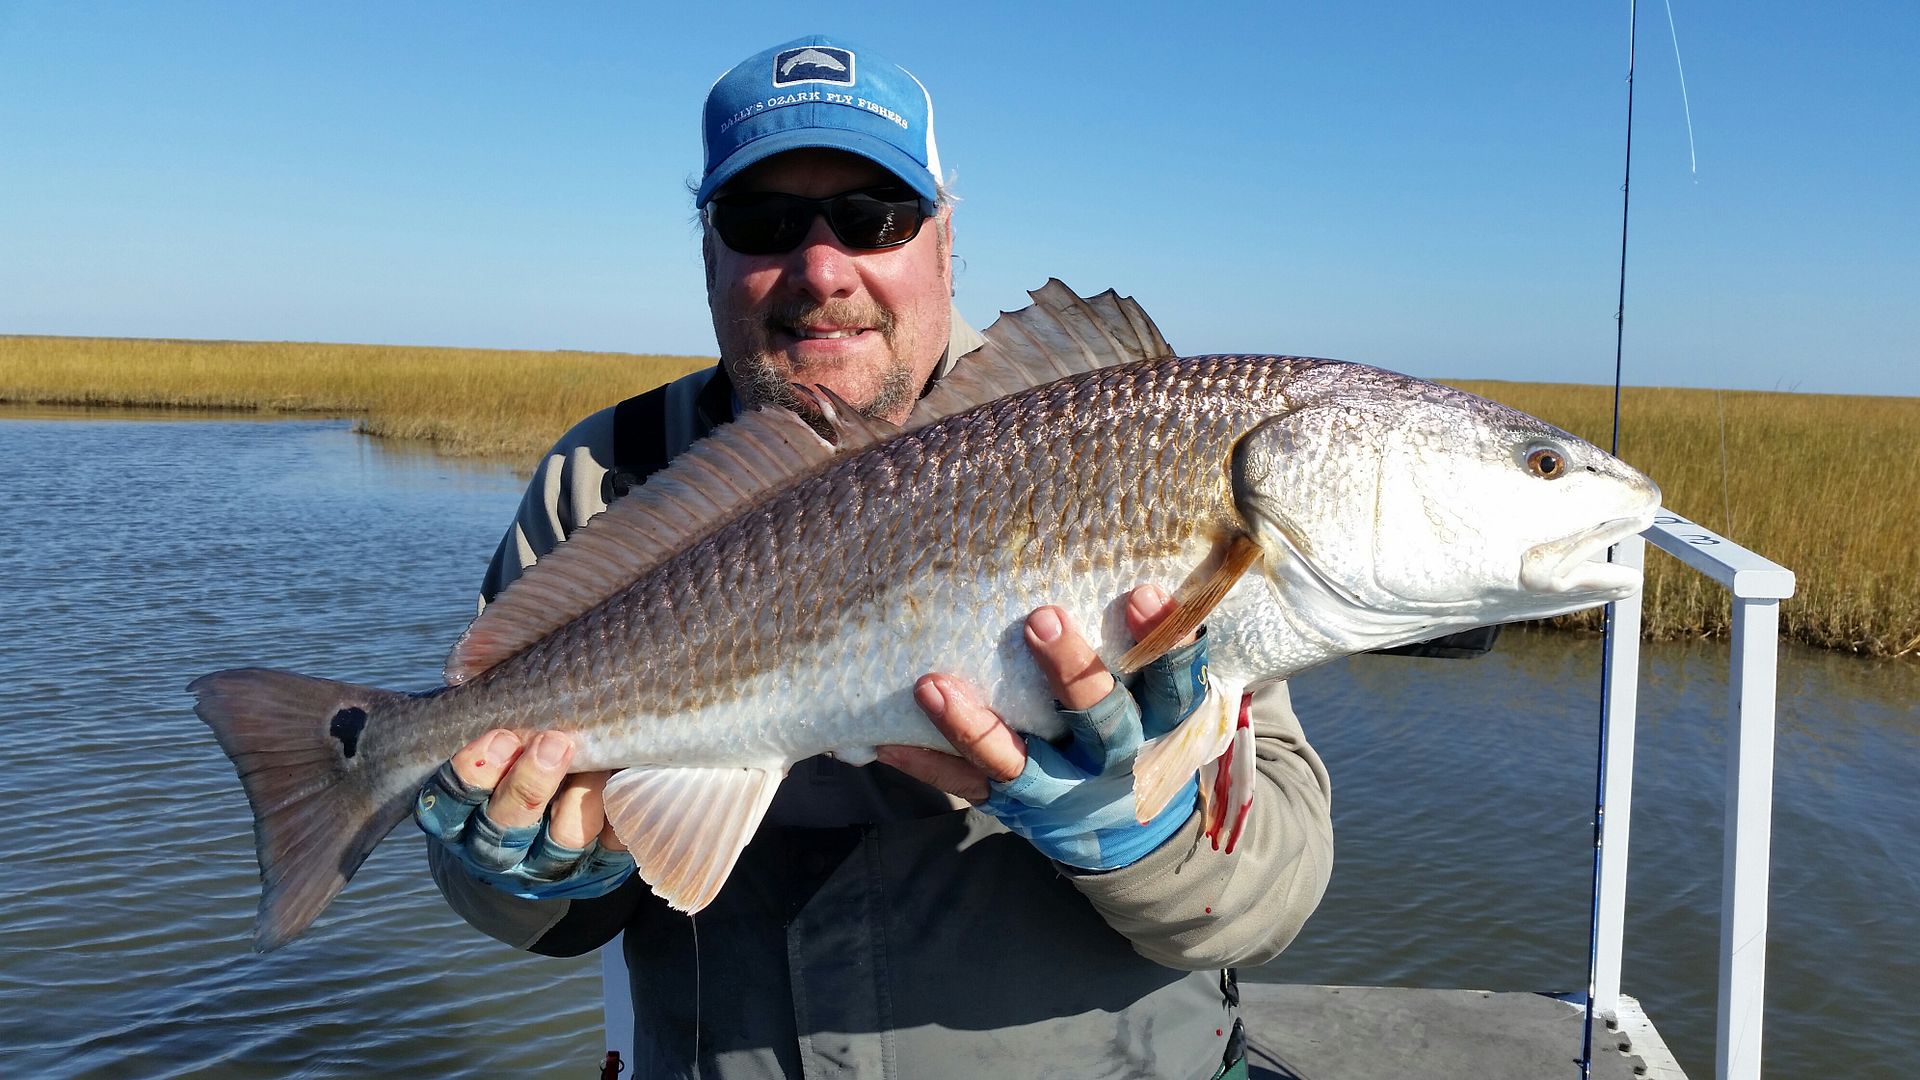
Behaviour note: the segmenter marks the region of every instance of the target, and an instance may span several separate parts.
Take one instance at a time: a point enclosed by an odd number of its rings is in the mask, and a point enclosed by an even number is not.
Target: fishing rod
[[[1611,682],[1611,650],[1603,650],[1602,659],[1595,802],[1593,818],[1593,862],[1590,907],[1589,952],[1581,1055],[1578,1062],[1580,1080],[1590,1080],[1599,941],[1601,889],[1601,859],[1604,836],[1607,748],[1609,725],[1606,688]],[[1617,305],[1615,314],[1616,334],[1610,452],[1617,457],[1620,451],[1621,401],[1625,297],[1631,179],[1634,88],[1637,36],[1637,0],[1629,0],[1629,53],[1626,78],[1627,96]],[[1616,632],[1614,604],[1609,603],[1603,610],[1603,631],[1609,636]],[[1608,548],[1607,561],[1614,561],[1614,549]]]

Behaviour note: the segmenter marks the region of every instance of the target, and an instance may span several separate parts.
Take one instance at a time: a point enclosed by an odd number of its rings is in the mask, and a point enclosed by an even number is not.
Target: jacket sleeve
[[[455,856],[438,843],[428,843],[428,860],[434,881],[452,909],[475,928],[514,947],[550,955],[576,955],[599,947],[620,931],[631,918],[637,905],[653,899],[633,878],[608,896],[587,900],[527,900],[503,893],[470,876]],[[605,508],[601,482],[612,460],[612,409],[589,416],[569,431],[539,463],[510,528],[493,556],[481,589],[481,608],[580,524]]]
[[[1255,736],[1257,784],[1243,832],[1234,852],[1216,851],[1203,835],[1197,812],[1175,835],[1139,862],[1110,872],[1072,874],[1073,882],[1112,928],[1129,939],[1138,953],[1168,967],[1195,970],[1258,964],[1272,958],[1289,944],[1322,898],[1332,865],[1331,784],[1323,762],[1306,740],[1283,682],[1256,691],[1251,716]]]
[[[606,508],[603,483],[613,459],[613,410],[609,407],[575,424],[540,461],[517,509],[512,523],[493,556],[480,589],[481,608],[521,575],[524,570],[559,544],[572,530]]]

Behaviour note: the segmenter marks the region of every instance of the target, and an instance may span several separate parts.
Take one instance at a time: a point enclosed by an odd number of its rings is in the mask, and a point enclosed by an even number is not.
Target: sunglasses
[[[718,196],[709,203],[709,219],[724,244],[734,251],[746,255],[782,254],[794,250],[809,232],[816,217],[824,214],[834,235],[848,249],[875,250],[900,246],[914,239],[936,204],[903,186],[894,185],[847,192],[820,200],[775,192],[750,192]]]

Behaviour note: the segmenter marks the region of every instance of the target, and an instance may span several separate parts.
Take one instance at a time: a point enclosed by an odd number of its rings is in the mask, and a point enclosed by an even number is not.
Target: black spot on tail
[[[362,709],[355,706],[339,710],[330,721],[329,734],[340,743],[345,757],[350,758],[356,754],[358,741],[368,719],[367,713]]]

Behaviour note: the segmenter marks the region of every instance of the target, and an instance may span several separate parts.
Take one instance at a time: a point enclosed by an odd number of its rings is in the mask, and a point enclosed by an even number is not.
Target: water
[[[511,471],[402,451],[352,435],[345,422],[51,418],[0,419],[0,709],[11,735],[0,795],[14,821],[0,897],[0,1076],[590,1075],[600,1056],[597,964],[528,956],[479,936],[448,911],[426,877],[421,837],[397,830],[308,936],[265,958],[247,949],[257,892],[248,813],[230,767],[188,709],[185,682],[216,667],[264,663],[402,689],[431,686],[522,486]],[[1511,634],[1492,656],[1472,663],[1363,657],[1298,680],[1299,709],[1336,778],[1337,871],[1327,899],[1296,945],[1257,976],[1309,982],[1577,990],[1585,985],[1597,643],[1588,638]],[[1920,1067],[1915,930],[1920,928],[1920,672],[1791,649],[1783,656],[1766,1052],[1771,1075],[1907,1076]],[[1650,647],[1640,736],[1624,989],[1642,1000],[1692,1076],[1711,1076],[1725,729],[1725,648]]]
[[[0,887],[0,1076],[535,1075],[566,1060],[586,1075],[598,1059],[597,975],[590,964],[529,958],[476,935],[451,915],[425,876],[422,837],[402,831],[381,847],[315,934],[269,957],[252,955],[247,944],[258,887],[249,818],[232,773],[189,710],[184,684],[206,670],[251,663],[292,667],[406,689],[435,683],[441,655],[473,612],[474,588],[516,502],[520,482],[506,469],[477,469],[391,449],[352,434],[345,422],[144,422],[0,423],[0,613],[0,708],[12,737],[0,797],[15,818]]]

